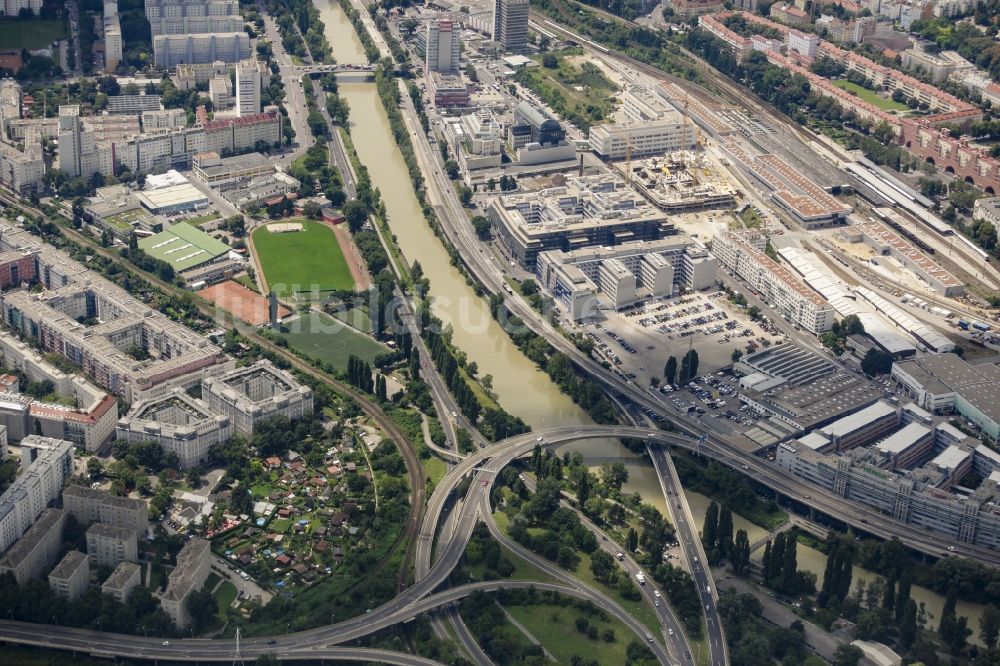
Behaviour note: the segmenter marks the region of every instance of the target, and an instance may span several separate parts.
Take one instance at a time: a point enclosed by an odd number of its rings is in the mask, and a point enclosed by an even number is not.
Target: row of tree
[[[681,359],[679,376],[678,373],[678,362],[676,356],[670,356],[666,362],[664,368],[664,379],[666,384],[672,385],[676,383],[683,385],[688,383],[698,374],[699,362],[698,352],[691,348]]]

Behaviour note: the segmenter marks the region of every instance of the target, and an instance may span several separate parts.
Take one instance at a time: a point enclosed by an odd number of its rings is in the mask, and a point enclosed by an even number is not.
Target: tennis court
[[[346,369],[348,357],[353,355],[370,362],[376,357],[391,350],[387,347],[353,329],[341,322],[323,313],[310,312],[285,324],[289,332],[284,335],[290,347],[303,354],[330,363],[338,370]]]

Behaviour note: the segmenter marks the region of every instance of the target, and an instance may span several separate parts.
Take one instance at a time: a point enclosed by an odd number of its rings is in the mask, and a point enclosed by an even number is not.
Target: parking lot
[[[699,358],[698,373],[714,372],[731,364],[733,352],[737,349],[744,353],[776,342],[784,337],[767,323],[751,321],[743,309],[729,302],[723,292],[693,293],[669,299],[655,299],[618,313],[608,312],[603,319],[583,325],[583,332],[594,342],[596,355],[629,379],[643,386],[650,386],[652,382],[663,382],[664,365],[671,355],[679,361],[689,348],[697,351]]]

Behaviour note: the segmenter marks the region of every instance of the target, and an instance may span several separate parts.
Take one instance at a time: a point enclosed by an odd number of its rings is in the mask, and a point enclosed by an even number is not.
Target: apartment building
[[[975,66],[954,51],[942,51],[936,54],[928,52],[917,46],[906,50],[901,53],[902,66],[907,70],[922,72],[928,75],[933,83],[937,84],[944,81],[954,74],[974,70]]]
[[[73,470],[73,443],[65,441],[53,440],[31,435],[21,440],[22,450],[22,472],[0,497],[0,552],[5,551],[26,532],[45,509],[59,494]]]
[[[117,566],[112,573],[101,586],[102,593],[111,595],[122,603],[126,602],[132,590],[141,584],[141,577],[142,567],[134,562],[122,561]]]
[[[89,525],[96,522],[133,531],[139,537],[144,536],[148,530],[148,506],[145,500],[135,498],[119,497],[111,494],[107,491],[71,483],[62,493],[63,510],[68,514],[73,515],[81,525]]]
[[[188,63],[212,63],[218,61],[235,63],[250,57],[250,38],[245,32],[219,32],[217,33],[202,33],[162,34],[153,36],[154,66],[161,68],[169,68]]]
[[[61,403],[48,403],[9,391],[3,396],[17,404],[19,409],[4,411],[21,419],[16,428],[7,420],[12,441],[16,441],[32,432],[51,438],[72,441],[76,446],[91,452],[97,451],[112,436],[118,417],[117,399],[91,383],[85,377],[66,374],[46,361],[36,350],[4,331],[0,331],[0,358],[5,367],[23,372],[31,382],[50,381],[56,394],[74,399],[77,406],[72,407]]]
[[[72,601],[83,595],[89,585],[89,559],[87,555],[77,550],[70,550],[50,573],[48,577],[49,587],[60,597]]]
[[[32,134],[30,139],[26,139],[23,151],[8,143],[0,142],[0,184],[20,195],[25,196],[38,191],[42,188],[45,168],[40,140],[36,134]]]
[[[211,411],[207,405],[193,398],[180,388],[152,399],[135,402],[130,412],[119,420],[117,427],[117,439],[131,442],[156,441],[166,450],[176,454],[182,468],[191,468],[206,461],[211,446],[227,441],[234,433],[232,422],[228,416]]]
[[[253,116],[261,113],[262,99],[262,90],[270,85],[270,71],[264,63],[256,60],[244,60],[235,65],[235,92],[237,113],[240,117]]]
[[[766,237],[757,231],[743,232],[725,232],[714,237],[711,250],[719,262],[756,292],[788,321],[817,336],[831,329],[835,318],[835,310],[832,305],[811,289],[789,270],[765,254]]]
[[[187,601],[191,594],[203,586],[211,570],[211,545],[209,541],[196,537],[189,540],[177,555],[177,565],[169,575],[166,588],[160,596],[161,606],[178,628],[186,628],[191,620],[187,607]]]
[[[138,562],[138,550],[137,535],[133,530],[100,523],[93,523],[86,531],[87,552],[92,565],[96,567],[116,567],[121,561]]]
[[[58,353],[82,367],[85,373],[110,392],[132,402],[167,392],[176,384],[193,385],[205,374],[220,372],[232,367],[232,361],[202,336],[152,309],[115,284],[85,269],[61,251],[41,243],[27,232],[11,225],[0,223],[0,258],[8,256],[19,265],[27,257],[30,271],[40,279],[42,291],[11,290],[0,295],[0,310],[5,324],[25,338],[36,340],[46,352]],[[138,348],[145,349],[146,360],[138,361],[129,353]]]
[[[0,0],[0,7],[4,16],[11,17],[18,17],[21,11],[26,9],[36,16],[40,14],[43,4],[43,0]]]
[[[52,508],[44,510],[38,518],[24,534],[6,552],[0,563],[0,575],[9,574],[13,575],[18,585],[23,585],[29,581],[39,577],[55,563],[62,545],[66,514],[59,509]]]
[[[206,379],[202,385],[202,400],[206,402],[211,411],[223,415],[231,422],[235,432],[248,437],[253,434],[255,425],[261,421],[279,416],[295,419],[312,414],[314,410],[312,390],[296,381],[290,373],[275,366],[268,360],[260,360],[251,365],[238,368],[219,376]]]

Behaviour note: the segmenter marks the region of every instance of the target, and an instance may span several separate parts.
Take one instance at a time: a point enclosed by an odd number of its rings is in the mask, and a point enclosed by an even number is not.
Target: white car
[[[661,594],[659,590],[654,590],[654,595],[656,598],[660,598],[661,596]]]

